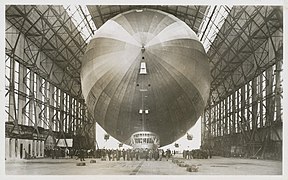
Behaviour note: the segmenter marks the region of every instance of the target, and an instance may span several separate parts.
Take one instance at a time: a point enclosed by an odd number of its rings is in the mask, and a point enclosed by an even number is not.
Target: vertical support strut
[[[282,149],[282,106],[281,67],[283,59],[283,26],[282,19],[283,10],[277,7],[255,6],[251,6],[239,7],[237,6],[232,8],[231,12],[226,19],[216,38],[209,49],[208,54],[212,68],[211,72],[213,79],[211,85],[211,98],[215,101],[210,101],[205,110],[205,116],[210,119],[204,119],[204,124],[209,124],[210,120],[213,134],[212,140],[216,143],[214,152],[225,152],[227,145],[231,147],[231,151],[236,155],[246,155],[246,157],[258,157],[276,159],[281,159]],[[211,144],[211,139],[206,135],[202,142]],[[238,27],[238,34],[232,33],[233,29]],[[227,46],[227,50],[218,48],[223,46]],[[218,133],[221,127],[225,129]],[[221,50],[221,54],[218,54],[218,50]],[[209,131],[206,127],[203,131]],[[224,136],[220,133],[224,131]],[[234,153],[232,149],[236,149]],[[203,132],[204,135],[208,133]]]

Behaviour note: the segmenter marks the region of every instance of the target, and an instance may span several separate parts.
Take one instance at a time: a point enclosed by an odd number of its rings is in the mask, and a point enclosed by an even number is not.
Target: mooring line
[[[140,169],[144,162],[145,161],[141,161],[137,167],[129,174],[132,175],[136,175]]]

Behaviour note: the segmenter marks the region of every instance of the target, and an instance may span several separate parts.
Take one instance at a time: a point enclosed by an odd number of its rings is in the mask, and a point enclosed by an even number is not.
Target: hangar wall
[[[283,9],[279,6],[234,6],[218,34],[218,38],[213,43],[208,52],[211,64],[213,64],[211,72],[213,79],[211,86],[210,99],[203,116],[202,121],[202,147],[212,149],[215,154],[225,156],[242,156],[254,158],[282,159],[282,142],[283,120],[282,116],[283,110],[282,102],[283,96],[282,78],[283,50]]]
[[[83,146],[91,148],[95,147],[95,129],[89,116],[83,99],[76,96],[67,90],[67,85],[64,81],[65,72],[50,59],[22,33],[17,30],[12,24],[6,21],[6,29],[5,84],[5,109],[6,113],[5,122],[5,133],[6,159],[13,158],[24,158],[25,150],[31,156],[40,157],[44,157],[44,148],[48,149],[55,148],[59,139],[74,138],[74,148],[79,148],[79,146]],[[48,142],[49,137],[52,137],[53,142]],[[87,136],[89,131],[91,136]]]

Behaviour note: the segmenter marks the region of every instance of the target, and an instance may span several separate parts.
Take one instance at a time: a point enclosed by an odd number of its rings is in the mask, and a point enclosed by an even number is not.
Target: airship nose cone
[[[99,124],[111,135],[123,142],[128,139],[132,134],[143,130],[155,133],[159,135],[161,146],[168,144],[174,141],[185,134],[185,132],[193,126],[203,111],[208,99],[211,78],[209,68],[208,59],[202,44],[199,41],[196,35],[185,23],[173,16],[162,11],[149,9],[144,9],[140,12],[133,10],[120,14],[109,20],[98,29],[88,45],[82,63],[81,76],[82,90],[88,109]],[[149,109],[149,114],[143,116],[138,113],[141,108],[144,112]]]

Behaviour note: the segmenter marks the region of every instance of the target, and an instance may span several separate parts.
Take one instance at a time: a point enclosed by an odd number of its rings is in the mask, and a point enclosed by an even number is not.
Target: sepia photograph
[[[162,177],[190,178],[201,177],[216,178],[228,175],[238,177],[269,177],[284,178],[285,173],[284,116],[283,82],[285,75],[283,62],[285,51],[284,40],[285,4],[213,4],[188,2],[181,4],[170,4],[122,3],[72,2],[50,4],[46,3],[14,3],[7,1],[3,6],[3,57],[2,65],[3,75],[2,98],[3,120],[2,155],[4,177],[27,175],[54,175],[65,178],[69,175],[88,175],[94,179],[99,175],[103,178],[108,177],[123,178],[127,175]]]

